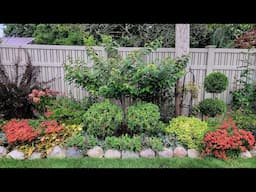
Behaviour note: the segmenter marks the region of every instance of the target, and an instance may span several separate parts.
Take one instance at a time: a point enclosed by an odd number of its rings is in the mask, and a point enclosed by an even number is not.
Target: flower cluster
[[[40,130],[34,130],[32,126],[29,125],[29,120],[21,120],[13,119],[3,126],[7,139],[8,143],[12,143],[11,144],[18,142],[23,142],[30,141],[30,142],[36,138],[40,133]]]
[[[42,98],[46,97],[53,98],[51,97],[56,97],[58,93],[58,92],[48,89],[41,90],[35,89],[34,90],[33,88],[32,93],[31,92],[28,96],[31,101],[36,104],[39,104],[42,99]]]
[[[44,129],[44,133],[48,134],[52,133],[56,133],[62,130],[63,128],[63,126],[59,124],[58,123],[56,120],[51,120],[53,121],[45,121],[40,124],[40,128],[43,129]]]
[[[213,155],[217,158],[226,160],[227,158],[228,160],[227,153],[230,152],[242,152],[252,148],[255,142],[254,137],[251,132],[239,129],[237,127],[231,117],[230,119],[229,117],[228,121],[222,122],[224,123],[220,126],[219,126],[217,130],[213,132],[208,132],[205,136],[203,142],[202,140],[203,148],[203,155],[208,155],[212,154]]]
[[[52,115],[55,113],[50,110],[48,108],[47,110],[44,114],[44,116],[48,118],[52,116]]]

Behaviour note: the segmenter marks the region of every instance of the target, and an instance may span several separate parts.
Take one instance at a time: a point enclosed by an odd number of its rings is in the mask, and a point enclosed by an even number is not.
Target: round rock
[[[104,157],[107,158],[121,158],[121,152],[117,150],[111,149],[110,149],[106,151]]]
[[[67,147],[66,153],[66,157],[73,158],[79,158],[83,157],[82,153],[79,151],[81,150],[79,150],[75,147],[69,147],[68,149]]]
[[[65,149],[64,149],[59,146],[57,146],[53,147],[53,148],[47,157],[50,158],[65,158],[66,157],[66,153]]]
[[[188,149],[188,152],[187,150],[188,157],[193,158],[198,158],[200,154],[199,153],[197,150],[193,149]]]
[[[42,157],[42,153],[37,152],[33,152],[29,158],[30,159],[41,159]]]
[[[9,153],[7,155],[8,158],[11,158],[19,160],[25,159],[24,153],[20,151],[16,150],[14,150]]]
[[[140,156],[146,158],[154,158],[155,157],[155,153],[152,149],[148,148],[149,149],[145,149],[140,152]]]
[[[174,150],[174,157],[185,157],[187,154],[187,152],[185,148],[183,147],[176,147]]]
[[[6,156],[7,152],[7,149],[5,147],[1,146],[0,147],[0,158]]]
[[[103,158],[104,154],[104,152],[102,148],[98,146],[96,146],[91,149],[87,151],[87,155],[90,157],[95,158]]]
[[[244,152],[240,153],[240,157],[243,158],[247,159],[245,158],[251,158],[252,157],[251,153],[247,150]]]
[[[169,158],[173,157],[173,150],[170,148],[164,148],[163,151],[158,152],[158,156],[160,157]]]
[[[122,159],[127,159],[131,158],[132,159],[139,158],[139,154],[132,151],[122,151]]]

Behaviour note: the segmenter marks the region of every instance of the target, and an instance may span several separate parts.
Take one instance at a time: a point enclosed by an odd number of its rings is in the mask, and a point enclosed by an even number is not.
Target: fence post
[[[214,59],[214,54],[216,46],[214,45],[209,45],[205,47],[205,49],[206,47],[208,51],[207,52],[207,56],[206,71],[205,77],[210,73],[213,71]],[[204,89],[204,99],[206,98],[210,98],[211,96],[211,94],[206,92]]]

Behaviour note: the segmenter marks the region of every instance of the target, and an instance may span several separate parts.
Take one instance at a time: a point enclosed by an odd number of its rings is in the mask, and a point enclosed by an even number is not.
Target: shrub
[[[6,135],[8,143],[13,144],[28,142],[30,142],[36,138],[42,132],[39,130],[34,130],[32,126],[29,125],[29,120],[21,120],[13,119],[3,126],[4,131]]]
[[[123,135],[119,137],[107,137],[105,140],[105,148],[110,149],[124,150],[133,151],[137,152],[141,150],[142,146],[142,138],[138,136],[129,137],[128,135]]]
[[[53,113],[50,118],[52,119],[56,119],[66,124],[81,124],[83,121],[83,114],[87,111],[90,106],[96,102],[96,98],[89,96],[90,97],[86,97],[80,101],[78,101],[73,98],[70,98],[62,96],[55,101],[54,101],[52,107],[51,105],[50,109]]]
[[[217,130],[213,132],[208,132],[205,136],[202,142],[203,148],[202,156],[203,155],[204,156],[208,155],[212,155],[217,158],[226,160],[227,159],[234,156],[238,156],[240,152],[247,151],[245,150],[250,150],[253,146],[255,142],[255,140],[251,132],[239,129],[237,127],[234,122],[230,117],[227,122],[222,122],[224,123],[220,126],[219,126]]]
[[[237,111],[233,114],[232,113],[232,117],[236,124],[239,129],[241,129],[246,130],[252,132],[256,137],[256,114],[245,114],[243,113],[239,110]]]
[[[29,99],[33,104],[35,108],[39,113],[43,113],[43,115],[46,111],[47,113],[47,109],[49,105],[50,105],[53,100],[55,100],[58,93],[59,92],[48,89],[33,89],[31,93],[28,96]]]
[[[112,136],[116,131],[122,121],[122,113],[121,109],[117,106],[113,104],[108,101],[104,101],[106,102],[97,103],[91,106],[88,110],[84,115],[84,119],[85,125],[87,129],[87,133],[95,136],[99,138],[104,138],[107,136]]]
[[[98,145],[103,146],[103,142],[99,140],[95,137],[92,135],[85,135],[84,138],[85,138],[84,143],[84,149],[87,150]]]
[[[127,123],[129,131],[134,134],[140,133],[144,133],[150,135],[157,133],[159,131],[159,127],[161,127],[159,120],[160,118],[160,114],[158,106],[150,103],[137,103],[136,105],[132,106],[129,107],[127,111]]]
[[[40,83],[36,80],[39,76],[39,68],[32,65],[29,55],[27,53],[27,59],[24,73],[20,74],[20,71],[24,71],[19,67],[20,60],[14,63],[14,70],[13,74],[9,75],[8,74],[0,59],[0,114],[3,115],[3,118],[8,120],[14,118],[32,118],[36,116],[33,111],[34,109],[33,103],[28,99],[28,95],[30,94],[32,90],[42,87],[42,85],[51,82],[49,81],[44,83]]]
[[[5,133],[0,132],[0,146],[4,146],[8,144],[8,143]]]
[[[199,149],[200,145],[200,143],[202,140],[207,130],[207,123],[200,120],[200,119],[194,117],[190,117],[180,116],[171,120],[169,125],[166,129],[166,132],[169,133],[174,134],[174,135],[177,139],[179,141],[188,147],[188,148],[192,148]]]
[[[73,135],[70,137],[65,141],[65,145],[68,147],[76,147],[80,149],[83,149],[85,142],[85,136],[81,134],[77,134]]]
[[[145,137],[143,142],[143,146],[146,147],[148,147],[155,151],[159,151],[163,150],[164,145],[163,144],[161,138],[153,137]]]
[[[218,72],[213,72],[209,74],[208,74],[205,79],[204,82],[204,88],[205,88],[207,92],[212,93],[220,93],[226,90],[226,89],[228,85],[228,79],[226,75],[222,73]]]
[[[211,117],[215,117],[216,115],[220,115],[225,113],[226,111],[226,105],[224,101],[219,99],[205,99],[199,103],[199,109],[202,114]]]

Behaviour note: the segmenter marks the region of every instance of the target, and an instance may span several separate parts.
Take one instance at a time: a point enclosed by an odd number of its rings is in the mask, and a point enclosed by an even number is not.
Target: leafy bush
[[[238,110],[236,112],[232,114],[232,117],[238,128],[241,129],[249,131],[253,133],[256,138],[256,114],[244,114],[242,111]]]
[[[240,152],[245,152],[243,151],[249,150],[254,146],[255,140],[251,132],[239,129],[237,127],[232,119],[230,118],[220,126],[219,126],[217,130],[213,132],[208,132],[205,136],[202,142],[203,148],[203,156],[210,155],[212,155],[217,158],[226,160],[227,159],[233,156],[238,156]]]
[[[85,138],[84,143],[84,150],[87,150],[94,147],[98,145],[103,146],[103,144],[104,142],[99,140],[95,137],[92,135],[85,135],[84,138]]]
[[[148,147],[155,151],[159,151],[163,150],[164,145],[163,144],[161,138],[153,137],[145,137],[143,141],[143,145],[144,147]]]
[[[164,147],[171,148],[175,148],[179,146],[180,146],[184,145],[179,141],[177,139],[173,134],[164,134],[166,135],[161,135],[160,137]]]
[[[32,126],[29,125],[29,120],[21,120],[13,119],[3,126],[3,129],[6,135],[8,143],[11,144],[15,144],[27,142],[31,142],[33,140],[37,138],[37,136],[42,132],[39,130],[34,130]]]
[[[55,100],[58,93],[59,92],[48,89],[33,89],[31,93],[28,95],[29,99],[33,104],[35,108],[39,113],[43,113],[43,115],[46,111],[47,113],[47,109],[52,102],[54,100]]]
[[[120,125],[122,121],[122,113],[121,109],[117,106],[113,104],[108,101],[104,101],[106,102],[97,103],[91,106],[88,110],[84,115],[84,119],[86,130],[89,135],[93,135],[99,138],[104,138],[107,136],[112,136]]]
[[[160,114],[158,106],[151,103],[138,103],[134,105],[129,107],[127,111],[127,123],[129,131],[134,134],[140,133],[144,133],[150,135],[157,133],[159,131],[159,127],[161,127],[159,120],[160,118]]]
[[[5,133],[0,132],[0,146],[4,146],[8,144],[8,143]]]
[[[85,142],[85,136],[81,134],[77,134],[73,135],[70,137],[65,141],[65,145],[68,147],[76,147],[80,149],[83,149]]]
[[[171,120],[169,125],[166,129],[166,132],[169,133],[174,134],[174,135],[177,139],[179,141],[185,145],[189,148],[193,148],[198,149],[200,148],[200,143],[202,140],[208,128],[206,122],[204,122],[197,118],[193,117],[190,117],[180,116]]]
[[[205,99],[199,103],[199,109],[202,114],[211,117],[215,117],[216,115],[220,115],[226,112],[226,105],[224,101],[219,99]]]
[[[255,27],[251,30],[249,30],[245,32],[234,40],[235,47],[238,48],[255,48],[256,46],[256,40],[255,42],[256,36],[256,25],[253,26]]]
[[[217,127],[221,125],[221,119],[216,117],[212,118],[208,118],[206,121],[208,126],[208,130],[210,131],[214,131],[218,128]]]
[[[226,90],[226,89],[228,85],[228,79],[226,75],[222,73],[218,72],[213,72],[209,74],[208,74],[205,79],[204,82],[204,87],[207,92],[212,93],[220,93]]]
[[[27,54],[28,58],[25,69],[24,73],[20,75],[21,68],[20,70],[19,59],[14,65],[15,68],[14,73],[9,76],[3,64],[0,59],[0,113],[4,119],[19,118],[30,118],[34,117],[33,108],[33,104],[28,101],[28,96],[32,89],[40,87],[41,85],[37,80],[38,75],[39,71],[38,68],[34,67],[31,62],[29,55]]]
[[[85,97],[80,101],[78,101],[73,98],[70,98],[62,96],[55,101],[54,101],[50,108],[50,109],[53,113],[51,117],[51,119],[56,119],[66,124],[81,124],[83,121],[83,115],[89,108],[91,106],[96,102],[96,98],[92,97],[93,96]]]
[[[137,152],[141,150],[142,146],[142,138],[138,136],[129,137],[128,135],[123,135],[119,137],[107,137],[105,140],[105,148],[110,149],[124,150],[133,151]]]

